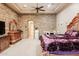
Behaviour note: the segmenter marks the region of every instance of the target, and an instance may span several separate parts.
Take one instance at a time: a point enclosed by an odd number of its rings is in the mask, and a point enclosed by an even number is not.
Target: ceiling
[[[13,10],[20,14],[36,14],[37,12],[37,10],[35,8],[37,7],[37,3],[7,3],[6,5]],[[44,10],[46,11],[38,11],[39,14],[56,14],[63,10],[65,8],[70,4],[66,3],[38,3],[38,7],[39,7],[43,6],[44,7],[40,9]]]

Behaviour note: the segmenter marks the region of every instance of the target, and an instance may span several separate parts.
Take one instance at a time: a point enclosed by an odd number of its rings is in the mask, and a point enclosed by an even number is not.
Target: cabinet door
[[[8,46],[9,48],[10,40],[8,37],[2,37],[0,40],[1,40],[0,43],[0,47],[1,51],[7,48]]]
[[[0,46],[2,51],[4,49],[6,45],[4,39],[2,38],[0,39],[1,41],[1,45]]]

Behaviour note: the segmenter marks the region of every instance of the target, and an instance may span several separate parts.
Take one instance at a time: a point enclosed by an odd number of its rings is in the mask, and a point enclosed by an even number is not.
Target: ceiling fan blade
[[[40,11],[44,11],[46,10],[40,9]]]
[[[41,6],[38,8],[43,8],[45,6]]]

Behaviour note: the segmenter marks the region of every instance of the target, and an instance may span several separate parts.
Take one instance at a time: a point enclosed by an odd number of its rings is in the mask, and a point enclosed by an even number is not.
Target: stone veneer
[[[5,30],[6,28],[6,34],[8,32],[9,28],[9,21],[13,20],[14,18],[17,22],[18,20],[18,15],[16,13],[6,6],[4,4],[0,3],[0,21],[5,21],[6,26]]]
[[[26,38],[28,33],[28,21],[30,21],[30,20],[34,21],[35,28],[36,27],[38,27],[40,31],[40,34],[42,34],[46,31],[54,32],[52,31],[56,30],[56,19],[55,15],[21,15],[19,19],[19,27],[23,32],[23,37]]]
[[[23,37],[26,38],[28,33],[28,23],[27,25],[28,21],[32,20],[33,22],[34,20],[35,25],[34,23],[35,27],[38,27],[40,31],[40,34],[43,34],[45,30],[46,31],[54,32],[52,31],[56,29],[56,19],[55,15],[19,15],[12,10],[6,6],[4,4],[0,3],[0,21],[5,21],[6,26],[5,30],[6,28],[6,34],[9,30],[9,22],[14,19],[16,20],[18,24],[18,28],[22,30],[23,32]]]

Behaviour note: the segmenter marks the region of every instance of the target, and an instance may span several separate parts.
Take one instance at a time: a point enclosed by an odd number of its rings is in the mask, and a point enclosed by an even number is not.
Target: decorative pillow
[[[71,30],[67,30],[69,31],[65,32],[65,34],[70,35],[71,35],[73,31]]]
[[[54,33],[50,33],[50,35],[54,35]]]
[[[49,34],[50,33],[45,34],[45,36],[50,39],[56,38],[55,37],[54,33]]]
[[[75,38],[78,33],[78,31],[74,30],[70,30],[64,33],[70,36],[75,36]]]
[[[77,37],[79,37],[79,30],[76,36]]]
[[[71,36],[76,36],[78,33],[79,32],[72,32]]]
[[[49,33],[44,34],[48,37],[50,37]]]

